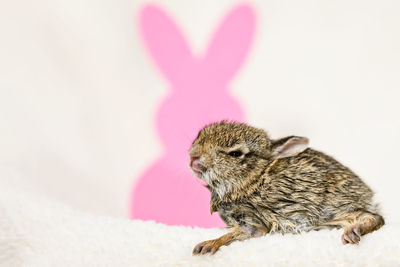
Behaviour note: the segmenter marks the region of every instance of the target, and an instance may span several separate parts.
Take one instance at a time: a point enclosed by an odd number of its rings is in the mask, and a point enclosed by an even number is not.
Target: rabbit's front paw
[[[218,250],[220,246],[214,241],[216,240],[210,240],[199,243],[193,250],[193,255],[205,254],[210,253],[212,256]]]

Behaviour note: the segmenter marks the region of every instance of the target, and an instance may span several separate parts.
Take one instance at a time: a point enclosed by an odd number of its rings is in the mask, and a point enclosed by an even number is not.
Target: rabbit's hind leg
[[[383,217],[377,214],[370,213],[366,212],[360,215],[354,223],[344,228],[344,232],[342,236],[342,240],[343,244],[351,243],[352,244],[357,244],[360,240],[361,236],[377,230],[384,225],[384,221]]]
[[[342,217],[342,218],[327,222],[322,225],[327,226],[339,226],[344,228],[344,232],[341,238],[344,245],[345,244],[358,244],[361,238],[361,236],[377,230],[385,224],[383,217],[377,214],[371,213],[367,211],[358,211],[356,212],[351,212]]]

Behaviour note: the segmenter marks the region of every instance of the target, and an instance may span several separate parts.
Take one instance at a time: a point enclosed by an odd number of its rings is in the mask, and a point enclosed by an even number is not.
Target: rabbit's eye
[[[234,157],[240,157],[243,153],[241,151],[237,150],[233,151],[232,151],[227,154],[231,156]]]

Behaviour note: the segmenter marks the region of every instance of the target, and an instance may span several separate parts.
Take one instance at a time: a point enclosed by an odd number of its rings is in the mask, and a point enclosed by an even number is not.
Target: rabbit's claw
[[[349,244],[347,243],[354,244],[358,244],[361,238],[362,233],[362,229],[361,224],[355,224],[353,225],[347,226],[344,230],[344,232],[342,236],[342,240],[343,244]]]

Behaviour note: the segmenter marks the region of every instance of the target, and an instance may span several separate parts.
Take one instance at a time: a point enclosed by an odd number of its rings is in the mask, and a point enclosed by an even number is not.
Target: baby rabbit
[[[376,206],[372,202],[373,192],[357,175],[331,157],[307,147],[308,139],[303,137],[291,136],[276,140],[271,140],[265,131],[241,123],[223,121],[206,126],[200,131],[190,150],[190,167],[195,175],[206,182],[211,194],[211,213],[216,211],[232,231],[216,239],[202,242],[194,248],[193,254],[214,254],[222,245],[228,245],[234,241],[257,237],[270,233],[292,233],[320,229],[325,227],[344,228],[342,239],[343,244],[357,244],[360,240],[361,236],[378,229],[384,225],[384,218],[377,213]]]

